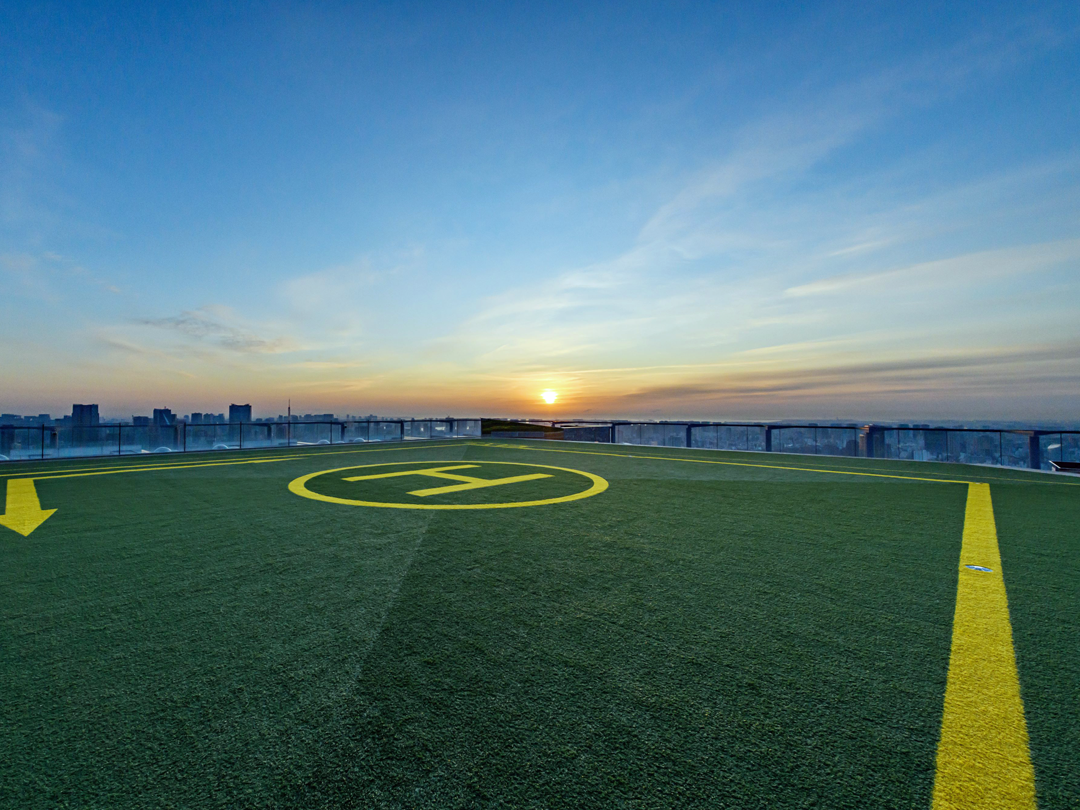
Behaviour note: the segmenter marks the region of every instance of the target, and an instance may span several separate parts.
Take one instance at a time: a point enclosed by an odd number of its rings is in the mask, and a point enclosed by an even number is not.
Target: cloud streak
[[[207,306],[198,309],[182,312],[178,315],[155,318],[143,318],[133,321],[138,325],[167,331],[232,352],[247,354],[276,354],[296,349],[294,342],[286,337],[263,337],[235,323],[235,316],[229,308],[218,306]]]

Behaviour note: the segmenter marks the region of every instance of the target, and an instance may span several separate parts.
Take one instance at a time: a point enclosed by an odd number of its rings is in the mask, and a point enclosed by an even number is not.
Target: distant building
[[[98,404],[73,404],[71,419],[72,425],[72,444],[76,447],[80,447],[88,443],[98,443],[100,432],[95,429],[100,423]]]
[[[229,409],[229,423],[246,422],[252,422],[252,408],[250,404],[239,405],[235,404],[230,404]]]
[[[176,419],[170,408],[155,408],[153,411],[153,423],[155,426],[164,427],[175,425]]]
[[[99,408],[98,404],[73,404],[72,419],[73,425],[82,426],[96,426],[100,424],[99,412]]]
[[[151,417],[145,416],[132,416],[132,424],[135,426],[149,426],[151,423]]]
[[[203,424],[203,414],[200,412],[193,412],[190,416],[190,424]]]

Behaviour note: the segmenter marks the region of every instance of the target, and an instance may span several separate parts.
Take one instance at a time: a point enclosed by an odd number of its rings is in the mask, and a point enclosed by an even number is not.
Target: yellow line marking
[[[270,463],[309,458],[314,456],[305,455],[282,455],[230,461],[194,461],[178,464],[158,464],[142,466],[131,465],[101,469],[93,468],[83,468],[91,471],[68,471],[51,474],[35,474],[31,471],[23,471],[23,478],[8,478],[6,512],[0,519],[1,524],[27,537],[57,510],[41,510],[35,487],[35,481],[137,472],[150,472],[162,470],[183,470],[213,467]],[[393,447],[343,451],[316,454],[319,456],[352,453],[367,453],[421,448],[398,445]]]
[[[28,536],[52,515],[57,509],[42,510],[33,479],[14,479],[7,482],[5,514],[0,517],[0,523],[24,536]]]
[[[459,464],[419,470],[412,470],[370,475],[345,477],[343,480],[351,482],[418,475],[464,482],[459,484],[412,491],[407,494],[419,497],[453,493],[552,477],[546,474],[523,475],[497,479],[483,479],[450,473],[449,470],[474,469],[481,465],[475,464]]]
[[[825,467],[798,467],[776,464],[763,464],[628,453],[607,453],[579,450],[561,450],[530,445],[511,444],[506,442],[485,442],[471,441],[472,446],[494,447],[510,449],[612,456],[616,457],[727,465],[841,474],[853,468]],[[1016,473],[1016,477],[982,474],[970,476],[981,480],[1023,484],[1080,487],[1080,482],[1053,480],[1041,480],[1039,471],[1014,468],[1000,468],[1004,471]],[[915,477],[896,474],[882,474],[876,477],[898,478],[946,483],[970,483],[970,479],[962,480],[938,477]],[[692,452],[748,453],[753,451],[718,451],[701,448],[680,448]],[[852,475],[870,475],[883,468],[867,467],[868,472],[852,471]],[[904,464],[929,464],[929,462],[918,462],[900,459],[893,462]],[[945,476],[951,473],[937,473],[929,469],[923,476]],[[838,460],[851,457],[816,456],[824,460],[830,458]],[[773,451],[770,455],[799,455]],[[546,440],[532,440],[537,443]],[[759,456],[766,451],[759,451]],[[964,464],[961,466],[978,466]]]
[[[408,494],[418,497],[426,497],[434,495],[448,494],[478,489],[519,483],[553,477],[548,474],[529,474],[488,480],[480,479],[473,479],[460,484],[410,491]]]
[[[305,498],[337,504],[402,509],[441,510],[459,510],[515,508],[560,503],[587,498],[607,491],[608,482],[599,476],[588,472],[552,466],[516,462],[480,461],[467,467],[491,464],[534,467],[572,473],[590,479],[592,487],[581,492],[561,497],[521,502],[466,504],[429,504],[378,502],[339,498],[307,490],[307,482],[319,476],[351,470],[400,464],[443,463],[430,461],[412,462],[393,462],[347,467],[315,472],[293,480],[289,485],[290,492]],[[475,479],[464,476],[451,476],[439,472],[432,477],[460,478],[468,479],[467,485],[443,487],[431,490],[421,490],[408,493],[422,497],[443,492],[448,492],[550,477],[550,475],[537,475],[517,476],[507,479]],[[354,476],[343,480],[364,480],[391,476],[373,475],[369,476]],[[434,468],[439,471],[447,468]],[[429,471],[415,471],[421,473]]]
[[[271,455],[259,455],[253,459],[244,452],[244,460],[228,462],[215,460],[221,457],[221,451],[195,451],[175,454],[184,461],[170,461],[164,454],[153,456],[153,454],[101,458],[102,462],[127,461],[131,463],[110,467],[97,465],[90,467],[60,468],[63,473],[111,470],[121,472],[133,469],[150,470],[158,467],[172,469],[178,465],[193,466],[218,466],[228,463],[247,463],[253,460],[275,460],[312,458],[327,455],[429,449],[472,445],[470,441],[452,440],[433,440],[422,445],[387,442],[385,448],[374,442],[344,450],[320,451],[316,448],[296,453],[296,447],[282,448]],[[39,467],[31,469],[23,466],[23,462],[18,462],[18,469],[10,472],[0,472],[0,478],[40,478],[65,461],[90,462],[95,459],[59,459],[30,462],[25,464],[45,464],[45,468]],[[215,458],[208,458],[212,453]]]
[[[474,480],[465,476],[450,476],[446,471],[465,469],[474,469],[480,465],[474,464],[458,464],[454,465],[431,468],[423,470],[410,470],[386,473],[345,477],[341,479],[350,482],[422,475],[433,477],[457,478],[459,480]]]
[[[971,483],[967,480],[856,471],[821,467],[798,467],[779,464],[763,464],[628,453],[608,453],[579,450],[561,450],[553,448],[458,439],[445,439],[413,444],[393,442],[378,447],[366,446],[357,449],[305,452],[301,454],[261,456],[257,459],[228,462],[196,459],[180,464],[149,464],[136,462],[132,465],[102,469],[97,467],[69,468],[62,474],[72,477],[71,473],[85,471],[91,474],[100,474],[106,471],[124,472],[129,471],[151,471],[155,469],[177,469],[191,467],[250,463],[259,460],[273,461],[292,460],[334,455],[405,450],[436,449],[471,446],[608,456],[612,457],[683,462],[832,474],[840,474],[945,483]],[[1027,476],[1015,478],[1001,476],[979,475],[974,477],[982,480],[1053,486],[1080,486],[1080,482],[1042,481]],[[59,473],[50,473],[46,470],[23,470],[16,472],[0,473],[0,477],[21,477],[41,479],[47,477],[58,477]],[[196,451],[195,455],[204,456],[211,451]],[[939,475],[927,471],[926,476]],[[1022,475],[1026,471],[1016,470]]]
[[[951,650],[932,804],[933,810],[977,809],[982,810],[1036,810],[1035,783],[1016,662],[989,484],[970,483],[968,490]],[[969,569],[968,564],[993,569],[988,572]]]
[[[65,472],[49,474],[31,474],[25,477],[41,480],[57,478],[85,477],[90,476],[131,472],[149,472],[159,470],[192,469],[211,467],[272,463],[284,461],[313,459],[328,455],[353,454],[407,450],[418,450],[423,448],[397,445],[393,447],[362,449],[299,455],[264,456],[258,458],[228,461],[193,461],[185,463],[137,466],[133,465],[103,469],[87,468],[87,472]]]
[[[807,468],[782,465],[759,464],[740,462],[648,455],[639,455],[628,453],[610,453],[590,451],[518,446],[506,446],[506,449],[525,449],[545,452],[566,453],[664,461],[677,461],[691,463],[795,471],[827,474],[896,479],[941,483],[951,483],[968,484],[968,481],[910,476],[905,475],[835,470],[818,468]],[[496,447],[501,445],[491,444],[486,446]]]

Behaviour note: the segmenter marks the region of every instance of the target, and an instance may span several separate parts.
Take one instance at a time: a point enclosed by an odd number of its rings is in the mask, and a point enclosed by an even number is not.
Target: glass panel
[[[369,439],[371,422],[363,422],[346,422],[341,429],[338,440],[344,443],[366,443]]]
[[[611,430],[610,426],[585,425],[562,425],[563,435],[563,439],[569,441],[589,442],[610,443],[610,438]]]
[[[1001,447],[1001,440],[999,432],[973,432],[949,431],[949,457],[951,461],[974,464],[998,464]]]
[[[717,449],[726,450],[744,450],[749,449],[748,442],[750,435],[750,430],[746,427],[731,427],[721,426],[717,428],[716,441],[716,445]],[[754,431],[755,437],[760,433],[755,427]]]
[[[79,426],[57,428],[57,457],[114,456],[120,454],[120,431],[117,425],[99,425],[95,426],[77,425]]]
[[[746,429],[746,450],[765,452],[765,438],[766,428],[763,426],[751,426]]]
[[[55,447],[52,443],[53,433],[53,428],[45,428],[44,434],[41,427],[29,427],[1,426],[0,431],[0,461],[28,460],[55,457]]]
[[[918,446],[918,431],[903,429],[889,429],[884,431],[884,446],[885,450],[884,457],[890,459],[913,460],[915,452]]]
[[[187,452],[201,451],[238,449],[240,445],[240,433],[238,425],[220,424],[197,424],[187,426],[186,445]]]
[[[838,456],[856,456],[858,449],[858,439],[857,428],[827,428],[823,427],[817,429],[817,452],[820,454]]]
[[[1001,463],[1005,466],[1026,468],[1030,466],[1030,458],[1029,437],[1023,434],[1003,433],[1001,437],[1002,455]]]
[[[1061,446],[1059,453],[1059,460],[1063,461],[1080,462],[1080,433],[1059,433]]]
[[[423,420],[411,420],[404,423],[405,432],[403,436],[407,439],[425,439],[430,438],[430,422]]]
[[[330,423],[318,422],[297,422],[292,424],[292,446],[328,445],[332,443],[334,425]]]
[[[481,424],[480,420],[454,420],[454,436],[470,436],[477,437],[481,436]]]
[[[703,449],[717,449],[718,428],[715,426],[691,426],[691,447]]]
[[[673,425],[649,423],[643,423],[635,426],[640,430],[638,441],[633,443],[649,446],[686,447],[686,425]]]
[[[1040,452],[1040,468],[1043,470],[1051,470],[1053,469],[1049,462],[1052,460],[1062,460],[1063,456],[1062,440],[1063,434],[1046,434],[1039,436]]]
[[[692,425],[691,430],[691,446],[695,448],[734,451],[765,451],[765,427],[760,425]],[[683,446],[681,443],[670,446]],[[671,437],[677,442],[677,438]]]
[[[772,450],[776,452],[810,454],[815,453],[814,432],[813,428],[792,427],[794,428],[774,428],[772,432]]]
[[[918,461],[948,461],[949,431],[941,430],[917,429],[910,432],[914,435],[911,458]],[[902,436],[906,431],[900,431]],[[900,456],[904,459],[908,456]]]
[[[384,421],[372,422],[372,429],[370,441],[398,441],[403,439],[402,423],[398,422]]]
[[[125,425],[119,428],[119,450],[122,455],[179,452],[183,451],[183,427],[179,426],[137,425]]]

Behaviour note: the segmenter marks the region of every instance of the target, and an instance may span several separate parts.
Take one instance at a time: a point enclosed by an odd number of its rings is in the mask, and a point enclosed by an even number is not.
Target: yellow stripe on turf
[[[969,483],[951,650],[932,804],[933,810],[1032,810],[1036,807],[1034,775],[1016,665],[1008,608],[989,485],[982,483]],[[969,569],[968,564],[993,569],[989,572]]]

